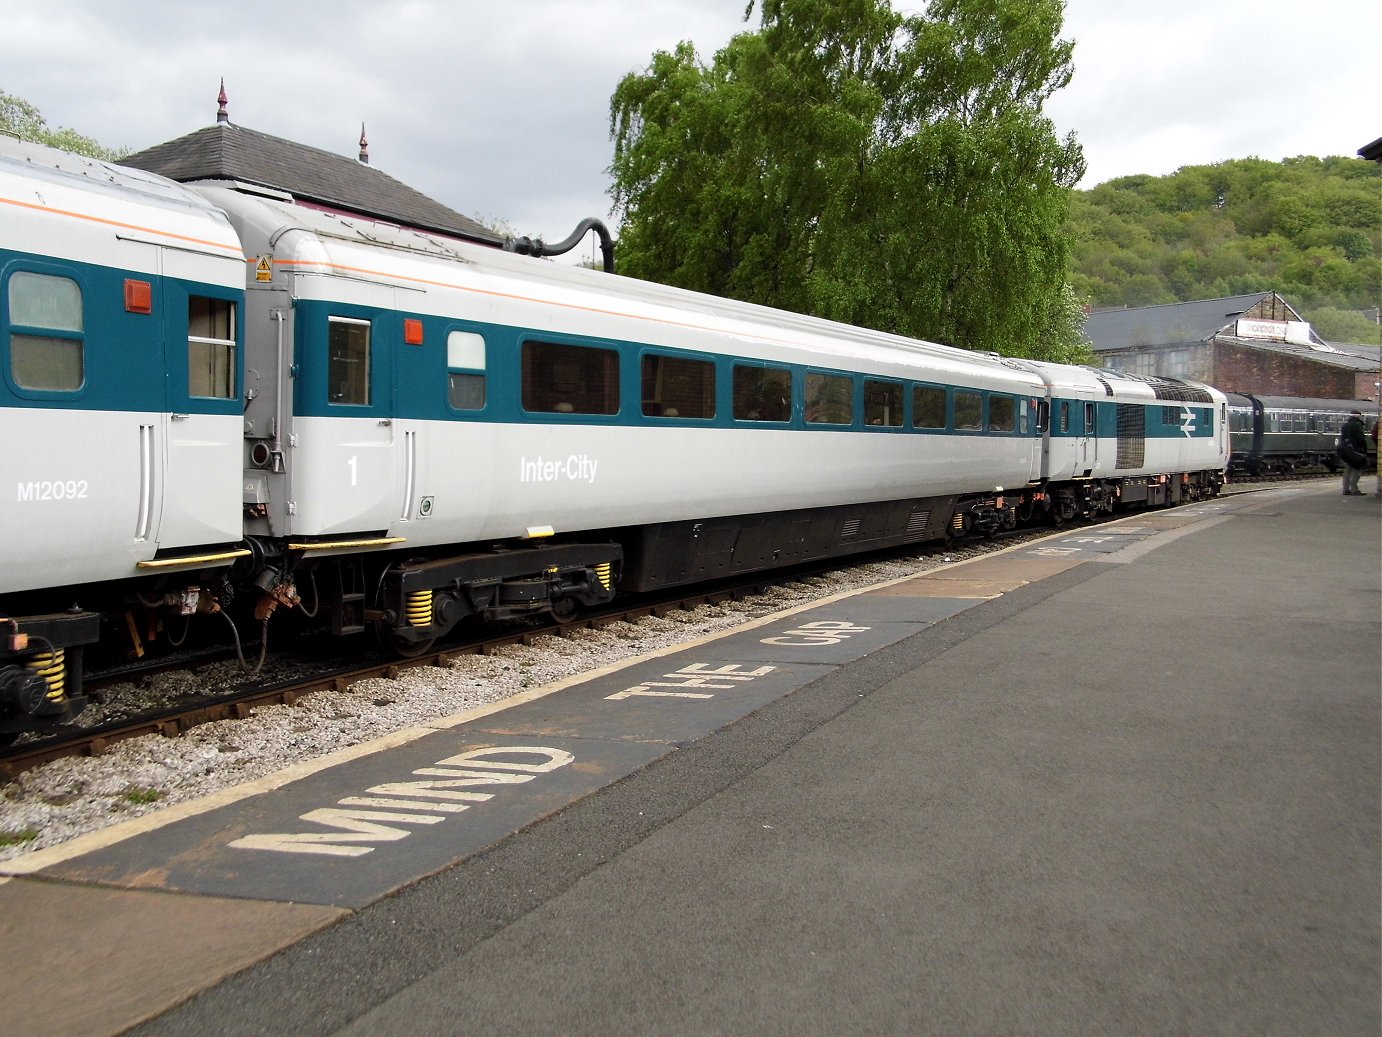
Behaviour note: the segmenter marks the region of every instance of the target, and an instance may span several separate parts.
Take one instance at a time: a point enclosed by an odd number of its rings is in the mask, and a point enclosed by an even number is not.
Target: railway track
[[[730,600],[739,600],[772,582],[761,578],[751,583],[590,614],[562,624],[553,623],[479,639],[438,646],[416,657],[365,663],[352,662],[304,677],[265,685],[249,683],[226,693],[202,696],[182,704],[128,719],[77,729],[40,740],[17,745],[0,752],[0,777],[11,779],[38,765],[68,756],[96,756],[121,740],[155,734],[173,738],[204,723],[249,717],[257,708],[270,705],[293,705],[307,695],[324,690],[342,691],[361,681],[376,678],[394,679],[407,670],[425,666],[444,668],[457,659],[469,655],[486,655],[506,646],[534,643],[538,638],[611,625]],[[124,671],[114,679],[127,680],[131,674]],[[90,683],[98,689],[103,682],[98,678]],[[139,673],[161,672],[157,666]]]
[[[21,742],[0,752],[0,778],[11,780],[28,770],[54,760],[74,756],[98,756],[120,741],[152,734],[173,738],[206,723],[250,717],[259,708],[272,705],[293,705],[312,693],[326,690],[343,691],[356,683],[375,678],[394,679],[409,669],[427,666],[445,668],[464,656],[487,655],[507,646],[533,644],[540,638],[692,610],[701,605],[742,600],[775,585],[797,582],[841,567],[837,564],[768,575],[758,574],[754,579],[652,601],[646,600],[585,615],[566,623],[551,623],[435,646],[424,654],[406,659],[356,661],[316,668],[312,674],[268,683],[251,679],[221,693],[198,695],[171,706],[92,726],[71,729],[44,739]],[[1025,529],[959,545],[951,543],[921,545],[854,559],[851,568],[882,558],[924,555],[976,555],[1006,548],[1018,542],[1068,534],[1073,527],[1061,529]],[[1250,492],[1283,482],[1332,476],[1322,475],[1295,475],[1233,483],[1223,489],[1226,495]],[[106,682],[157,673],[167,667],[154,666],[136,673],[127,670],[108,676]],[[87,687],[99,690],[104,680],[98,676]]]

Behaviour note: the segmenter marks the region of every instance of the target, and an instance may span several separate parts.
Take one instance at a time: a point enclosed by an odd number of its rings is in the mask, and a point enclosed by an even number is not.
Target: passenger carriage
[[[1032,486],[1040,478],[1039,379],[1020,364],[531,259],[225,190],[207,189],[206,196],[228,212],[266,281],[249,286],[250,443],[245,484],[256,549],[303,597],[326,593],[344,628],[371,623],[391,627],[396,647],[428,643],[438,630],[475,611],[492,616],[604,600],[615,585],[639,591],[947,534],[960,501]],[[344,596],[365,587],[354,617]],[[290,575],[315,572],[312,592]]]
[[[1335,453],[1339,431],[1351,411],[1362,406],[1357,402],[1313,398],[1269,396],[1231,392],[1227,394],[1231,444],[1230,471],[1253,475],[1290,472],[1300,468],[1324,466],[1332,471],[1340,467]]]
[[[0,136],[0,437],[10,446],[0,457],[0,538],[6,546],[0,596],[26,592],[28,645],[12,608],[4,618],[16,630],[0,650],[0,733],[32,712],[61,718],[77,707],[75,682],[64,687],[64,649],[96,639],[94,615],[69,609],[74,600],[93,601],[66,588],[137,579],[148,594],[174,593],[195,609],[202,600],[196,575],[169,582],[168,574],[215,572],[244,554],[239,486],[242,343],[238,314],[244,291],[244,263],[238,240],[224,215],[194,193],[159,177]]]

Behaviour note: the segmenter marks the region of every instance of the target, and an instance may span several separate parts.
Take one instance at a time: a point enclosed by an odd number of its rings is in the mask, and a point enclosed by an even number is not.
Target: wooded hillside
[[[1100,307],[1150,305],[1276,290],[1311,320],[1322,337],[1335,341],[1378,342],[1378,328],[1356,312],[1377,307],[1382,283],[1382,169],[1372,162],[1336,156],[1328,158],[1301,157],[1275,162],[1251,158],[1183,168],[1168,177],[1142,175],[1119,178],[1073,196],[1070,221],[1073,243],[1070,279],[1077,293]]]

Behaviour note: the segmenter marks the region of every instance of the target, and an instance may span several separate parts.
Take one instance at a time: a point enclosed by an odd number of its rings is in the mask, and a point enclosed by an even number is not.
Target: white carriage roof
[[[121,164],[151,172],[184,183],[213,181],[240,182],[286,192],[299,202],[326,207],[494,246],[502,245],[504,239],[475,221],[447,207],[367,164],[225,121],[123,158]]]

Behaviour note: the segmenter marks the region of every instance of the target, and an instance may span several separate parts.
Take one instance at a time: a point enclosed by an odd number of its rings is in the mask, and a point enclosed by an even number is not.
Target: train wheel
[[[436,641],[436,637],[421,641],[405,640],[391,627],[378,623],[374,628],[376,639],[385,653],[397,658],[418,658],[430,652]]]
[[[566,625],[572,623],[578,618],[580,611],[579,603],[575,599],[567,597],[553,599],[550,608],[552,617],[560,625]]]

